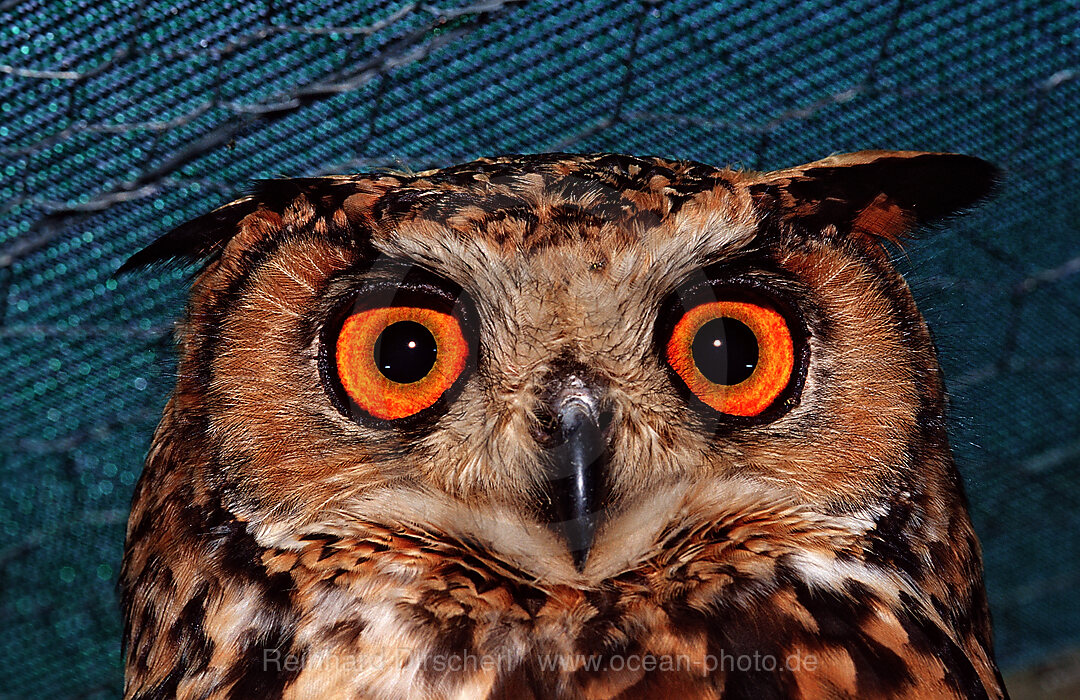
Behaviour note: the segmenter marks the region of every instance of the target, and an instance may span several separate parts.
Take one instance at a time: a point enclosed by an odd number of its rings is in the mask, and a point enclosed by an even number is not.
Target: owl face
[[[728,479],[752,482],[833,513],[883,509],[895,492],[944,489],[951,476],[942,423],[942,384],[928,331],[880,243],[978,198],[993,176],[983,162],[961,156],[866,152],[762,176],[647,158],[547,156],[496,159],[408,177],[334,178],[263,183],[257,193],[173,233],[144,256],[189,253],[211,259],[198,278],[183,331],[180,390],[205,397],[191,416],[213,457],[197,476],[223,490],[227,507],[272,541],[325,522],[392,516],[445,529],[456,512],[492,514],[466,534],[501,542],[500,528],[537,544],[508,546],[507,556],[526,569],[554,559],[587,571],[589,550],[614,550],[639,523],[641,504],[691,484]]]
[[[1000,697],[979,555],[945,436],[943,384],[929,333],[883,244],[971,204],[988,191],[996,171],[979,159],[947,154],[863,151],[773,173],[746,173],[654,158],[553,155],[503,157],[422,173],[261,182],[255,193],[175,230],[132,259],[130,266],[178,258],[202,262],[179,334],[179,381],[159,426],[133,503],[123,573],[128,697],[916,697]],[[592,670],[577,665],[583,654],[595,659],[660,658],[679,666],[665,673]],[[814,659],[812,673],[775,667],[744,674],[716,666],[721,658],[762,658]],[[462,665],[481,654],[492,664]]]

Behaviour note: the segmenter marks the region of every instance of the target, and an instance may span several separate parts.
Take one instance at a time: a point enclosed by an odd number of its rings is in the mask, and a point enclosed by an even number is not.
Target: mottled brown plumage
[[[202,262],[179,334],[179,379],[152,444],[130,518],[123,576],[128,698],[665,698],[1004,697],[994,658],[979,550],[946,440],[943,385],[929,332],[882,244],[977,202],[993,184],[994,168],[972,157],[905,152],[862,152],[771,173],[740,172],[654,158],[565,154],[501,157],[414,175],[363,175],[263,182],[253,194],[177,229],[133,258],[129,267],[174,259]],[[344,310],[378,305],[445,304],[468,340],[468,360],[450,388],[417,414],[386,420],[357,409],[340,382],[334,344]],[[767,409],[751,415],[727,415],[695,398],[664,355],[675,322],[700,295],[765,301],[791,327],[792,375]],[[583,503],[590,508],[581,531],[570,531],[553,512]],[[587,489],[571,498],[553,465],[574,464]]]

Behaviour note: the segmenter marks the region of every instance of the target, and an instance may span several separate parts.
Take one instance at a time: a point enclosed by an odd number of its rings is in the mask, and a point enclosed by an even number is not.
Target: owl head
[[[501,157],[430,172],[266,181],[247,196],[169,233],[132,259],[128,267],[175,260],[200,263],[178,337],[178,374],[133,501],[122,575],[128,696],[333,697],[664,697],[1000,696],[978,548],[946,439],[943,383],[929,332],[891,258],[889,244],[974,203],[990,189],[997,171],[976,157],[934,153],[862,151],[766,174],[653,158],[561,154]],[[544,668],[544,654],[661,654],[699,664],[681,675]],[[776,659],[811,654],[823,661],[811,673],[708,671],[708,657],[765,653]],[[446,673],[432,663],[448,653],[497,655],[507,666]],[[376,656],[396,647],[409,653],[389,667],[327,665],[327,660]],[[298,658],[293,667],[268,666],[267,653]]]
[[[286,543],[313,529],[376,521],[482,542],[496,555],[541,577],[601,579],[641,556],[651,532],[685,516],[688,492],[707,499],[718,483],[772,493],[827,513],[886,512],[898,501],[925,522],[946,523],[960,491],[946,445],[942,381],[930,335],[884,244],[974,203],[990,189],[996,170],[979,159],[959,155],[909,152],[860,152],[770,173],[742,172],[656,158],[564,154],[500,157],[430,172],[265,181],[250,195],[177,229],[131,259],[129,267],[174,259],[202,263],[179,334],[179,380],[155,440],[154,453],[167,453],[136,498],[151,504],[182,490],[189,501],[212,502],[248,525],[258,541]]]

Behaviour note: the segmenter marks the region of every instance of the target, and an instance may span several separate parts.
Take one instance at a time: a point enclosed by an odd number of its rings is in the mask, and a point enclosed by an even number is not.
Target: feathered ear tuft
[[[207,264],[219,256],[228,242],[237,232],[240,222],[247,216],[257,210],[259,204],[255,196],[248,196],[218,208],[204,215],[176,227],[130,257],[114,274],[118,275],[152,265],[166,265]]]
[[[348,196],[364,189],[365,178],[361,176],[330,176],[330,177],[270,179],[254,181],[250,194],[176,227],[127,260],[114,274],[118,275],[137,269],[153,265],[179,265],[198,264],[207,265],[219,258],[228,244],[241,230],[241,226],[246,217],[261,210],[281,214],[298,198],[304,198],[315,215],[330,219]]]
[[[897,242],[916,227],[940,220],[972,206],[991,192],[1000,177],[1000,169],[984,160],[960,154],[907,151],[863,151],[855,153],[836,155],[798,167],[757,175],[750,181],[750,190],[762,211],[773,211],[782,219],[810,231],[821,231],[833,225],[840,234]]]

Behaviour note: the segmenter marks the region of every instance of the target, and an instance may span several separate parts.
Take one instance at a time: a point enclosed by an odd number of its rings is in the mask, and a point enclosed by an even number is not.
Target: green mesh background
[[[173,381],[170,329],[186,295],[183,273],[144,273],[113,280],[109,276],[126,257],[172,226],[237,196],[252,178],[357,171],[381,166],[420,169],[506,152],[611,150],[766,169],[799,163],[837,151],[876,147],[960,151],[985,157],[1005,167],[1008,178],[994,202],[909,248],[904,265],[938,337],[952,394],[955,445],[982,540],[1000,660],[1007,669],[1028,665],[1080,642],[1080,502],[1080,196],[1080,5],[1074,1],[1014,0],[671,2],[585,1],[545,3],[493,0],[398,3],[67,0],[63,2],[0,0],[0,573],[0,654],[6,675],[0,694],[15,697],[112,697],[121,689],[120,626],[115,590],[128,502],[155,424]]]

